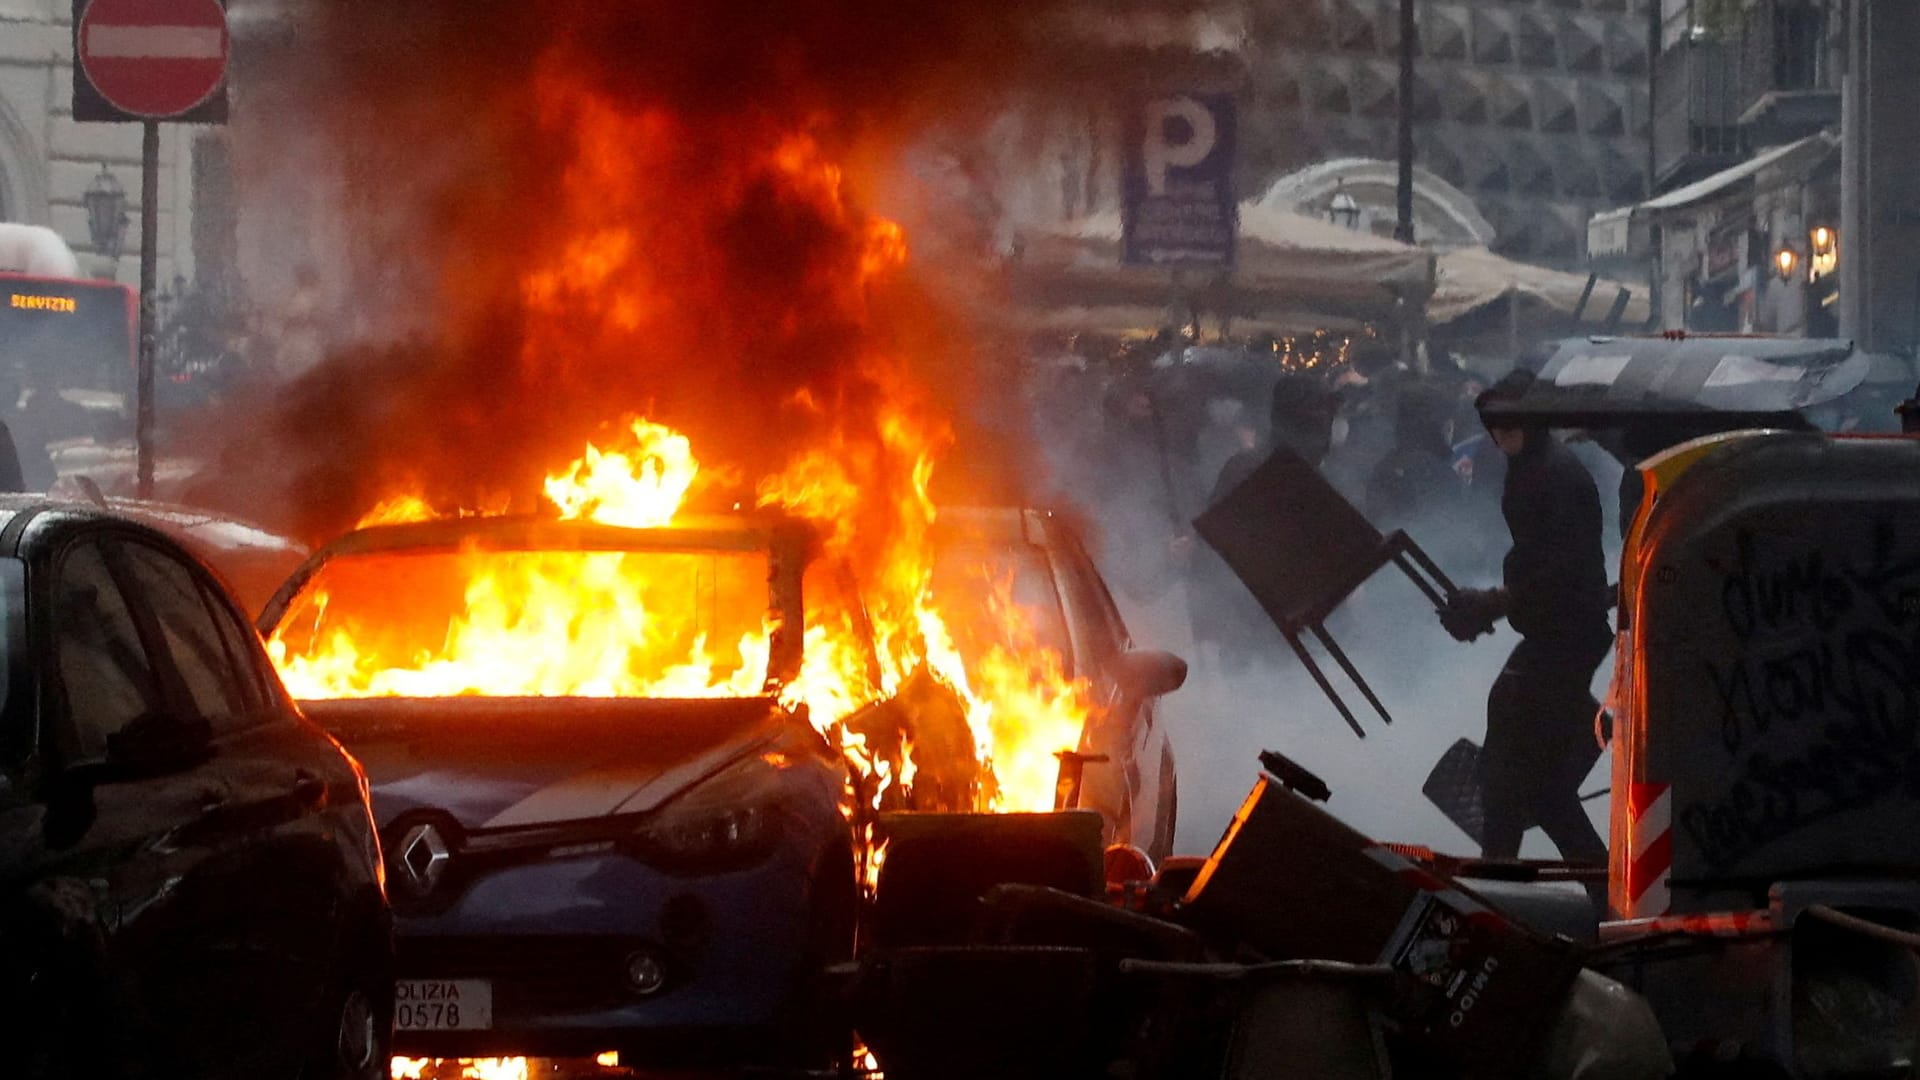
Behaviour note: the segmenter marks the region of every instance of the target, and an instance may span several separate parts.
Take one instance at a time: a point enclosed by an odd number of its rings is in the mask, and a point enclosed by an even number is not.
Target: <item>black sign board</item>
[[[1129,111],[1123,186],[1123,262],[1159,266],[1232,266],[1236,257],[1237,207],[1232,178],[1237,138],[1237,119],[1234,98],[1224,94],[1182,94],[1146,100]]]

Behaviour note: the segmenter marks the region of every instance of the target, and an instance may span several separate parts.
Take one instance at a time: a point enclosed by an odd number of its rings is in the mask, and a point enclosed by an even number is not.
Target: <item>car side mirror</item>
[[[1110,667],[1111,677],[1123,698],[1133,701],[1141,701],[1169,694],[1183,686],[1189,672],[1187,662],[1175,655],[1161,650],[1130,650],[1115,658]]]

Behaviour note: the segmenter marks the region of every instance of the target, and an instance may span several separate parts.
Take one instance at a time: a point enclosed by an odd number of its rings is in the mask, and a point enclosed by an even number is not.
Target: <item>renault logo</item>
[[[423,823],[412,827],[404,834],[396,848],[397,871],[411,893],[417,897],[424,897],[433,890],[443,875],[450,858],[450,852],[438,829],[431,823]]]

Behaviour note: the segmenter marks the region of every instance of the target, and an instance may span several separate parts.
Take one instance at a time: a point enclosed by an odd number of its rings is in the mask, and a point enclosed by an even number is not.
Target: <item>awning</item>
[[[1632,206],[1603,211],[1589,219],[1588,248],[1589,257],[1643,253],[1647,249],[1646,225],[1666,214],[1689,210],[1713,201],[1750,191],[1749,182],[1772,169],[1793,181],[1802,178],[1839,148],[1839,137],[1823,131],[1791,143],[1761,151],[1749,160],[1697,181]]]
[[[1630,297],[1621,314],[1622,325],[1635,326],[1646,323],[1650,314],[1645,288],[1631,288],[1610,279],[1596,279],[1590,287],[1588,275],[1560,271],[1508,259],[1483,248],[1460,248],[1439,254],[1436,287],[1428,307],[1429,326],[1440,327],[1464,318],[1501,301],[1527,303],[1567,318],[1579,314],[1582,321],[1598,325],[1604,321],[1619,292],[1625,289]]]
[[[1561,340],[1519,400],[1488,402],[1482,415],[1566,427],[1609,428],[1641,423],[1709,420],[1806,428],[1800,411],[1839,398],[1857,387],[1868,376],[1870,360],[1845,339],[1772,339],[1703,336],[1677,339],[1593,337]]]
[[[1160,313],[1159,326],[1175,305],[1198,309],[1211,318],[1230,318],[1236,327],[1325,328],[1391,320],[1408,304],[1424,304],[1434,288],[1434,255],[1430,251],[1298,214],[1245,203],[1240,206],[1238,263],[1230,272],[1171,273],[1165,269],[1125,265],[1121,260],[1122,219],[1114,211],[1023,233],[1019,253],[1006,264],[1015,320],[1060,329],[1075,325],[1084,331],[1132,329],[1111,320]]]

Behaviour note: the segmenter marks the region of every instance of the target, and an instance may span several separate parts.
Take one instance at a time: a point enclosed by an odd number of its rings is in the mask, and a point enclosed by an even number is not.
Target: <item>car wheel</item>
[[[335,1054],[338,1065],[338,1076],[345,1078],[377,1077],[380,1073],[380,1046],[383,1041],[377,1029],[377,1012],[369,995],[361,988],[352,988],[341,998],[336,1026]]]
[[[805,1069],[839,1069],[851,1061],[852,1031],[843,1003],[835,1001],[823,975],[828,967],[851,959],[858,913],[859,893],[851,848],[841,843],[823,853],[816,866],[808,919],[809,928],[794,986],[784,1059]]]
[[[350,957],[329,992],[309,1075],[314,1080],[381,1080],[389,1075],[391,1050],[390,978],[385,978],[361,957]]]

